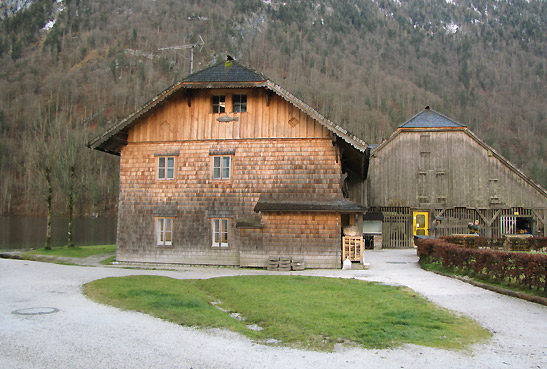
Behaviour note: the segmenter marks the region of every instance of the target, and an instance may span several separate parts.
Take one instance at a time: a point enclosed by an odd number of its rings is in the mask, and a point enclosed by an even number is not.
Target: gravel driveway
[[[270,274],[266,271],[224,268],[179,267],[177,271],[135,270],[106,267],[80,267],[16,260],[0,259],[0,368],[246,368],[399,368],[547,368],[547,307],[481,289],[462,282],[423,271],[417,265],[415,250],[368,251],[365,256],[370,264],[370,270],[307,270],[297,274],[353,278],[408,286],[441,306],[470,316],[495,334],[488,344],[474,346],[468,351],[450,351],[410,345],[388,350],[339,349],[332,353],[319,353],[259,345],[237,334],[220,330],[199,330],[178,326],[140,313],[125,311],[95,303],[84,297],[81,292],[82,284],[99,278],[140,274],[163,275],[176,278],[205,278],[228,275]],[[30,314],[49,311],[45,309],[24,310],[31,308],[55,308],[59,311],[48,314]]]

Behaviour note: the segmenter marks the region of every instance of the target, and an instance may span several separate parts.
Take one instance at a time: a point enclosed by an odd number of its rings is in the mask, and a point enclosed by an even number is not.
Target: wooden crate
[[[348,256],[350,261],[361,261],[363,253],[364,246],[363,237],[361,236],[355,237],[347,236],[343,236],[343,250],[342,259],[345,260]]]
[[[277,271],[279,267],[279,257],[269,257],[268,259],[267,266],[267,270],[273,271]]]
[[[267,263],[267,270],[274,271],[300,271],[304,270],[304,259],[292,259],[288,257],[269,257]]]
[[[304,265],[304,261],[301,259],[293,259],[291,262],[291,269],[294,271],[302,271],[305,269]]]

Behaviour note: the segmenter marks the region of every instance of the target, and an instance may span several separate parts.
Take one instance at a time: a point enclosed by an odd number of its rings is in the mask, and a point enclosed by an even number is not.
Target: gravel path
[[[547,368],[547,307],[480,289],[459,281],[423,271],[416,264],[415,250],[368,251],[366,257],[371,266],[369,270],[307,270],[298,274],[351,278],[405,285],[420,293],[441,306],[469,315],[494,333],[492,340],[484,345],[478,345],[467,351],[450,351],[412,345],[390,350],[368,350],[339,348],[334,353],[319,353],[259,345],[237,334],[220,330],[199,330],[178,326],[140,313],[124,311],[94,303],[81,294],[81,284],[100,278],[139,274],[163,275],[178,278],[205,278],[228,275],[268,274],[268,271],[222,268],[177,267],[177,271],[137,270],[103,267],[77,267],[27,261],[0,259],[0,368],[254,368],[398,368]],[[52,314],[24,315],[12,313],[38,312],[43,310],[23,310],[38,307],[59,309]]]

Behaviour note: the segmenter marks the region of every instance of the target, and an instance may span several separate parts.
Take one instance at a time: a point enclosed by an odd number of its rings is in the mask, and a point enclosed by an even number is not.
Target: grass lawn
[[[216,278],[204,280],[180,280],[155,276],[130,276],[98,280],[84,285],[84,293],[94,300],[128,310],[138,311],[185,326],[226,328],[243,334],[259,342],[276,342],[298,348],[331,351],[337,342],[368,348],[386,348],[408,343],[451,349],[461,349],[471,344],[485,340],[491,336],[489,332],[470,319],[458,316],[429,302],[409,289],[347,279],[295,276],[245,276]],[[246,320],[239,320],[232,317],[230,313],[239,313]],[[262,330],[249,329],[251,325],[259,326]],[[225,310],[217,309],[213,304]]]
[[[82,258],[95,255],[104,254],[110,254],[116,252],[116,244],[112,245],[103,245],[81,246],[76,246],[71,248],[66,246],[62,247],[55,247],[51,250],[47,250],[43,248],[31,251],[25,254],[30,256],[35,255],[39,256],[41,255],[59,257],[67,257]]]

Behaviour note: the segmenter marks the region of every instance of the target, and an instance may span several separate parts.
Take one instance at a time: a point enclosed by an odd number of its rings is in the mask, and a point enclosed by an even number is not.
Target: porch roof
[[[261,197],[255,206],[254,211],[257,212],[311,212],[334,213],[363,213],[367,211],[367,208],[357,204],[344,198],[321,199],[315,198],[297,198],[279,197],[275,198],[269,197]]]

